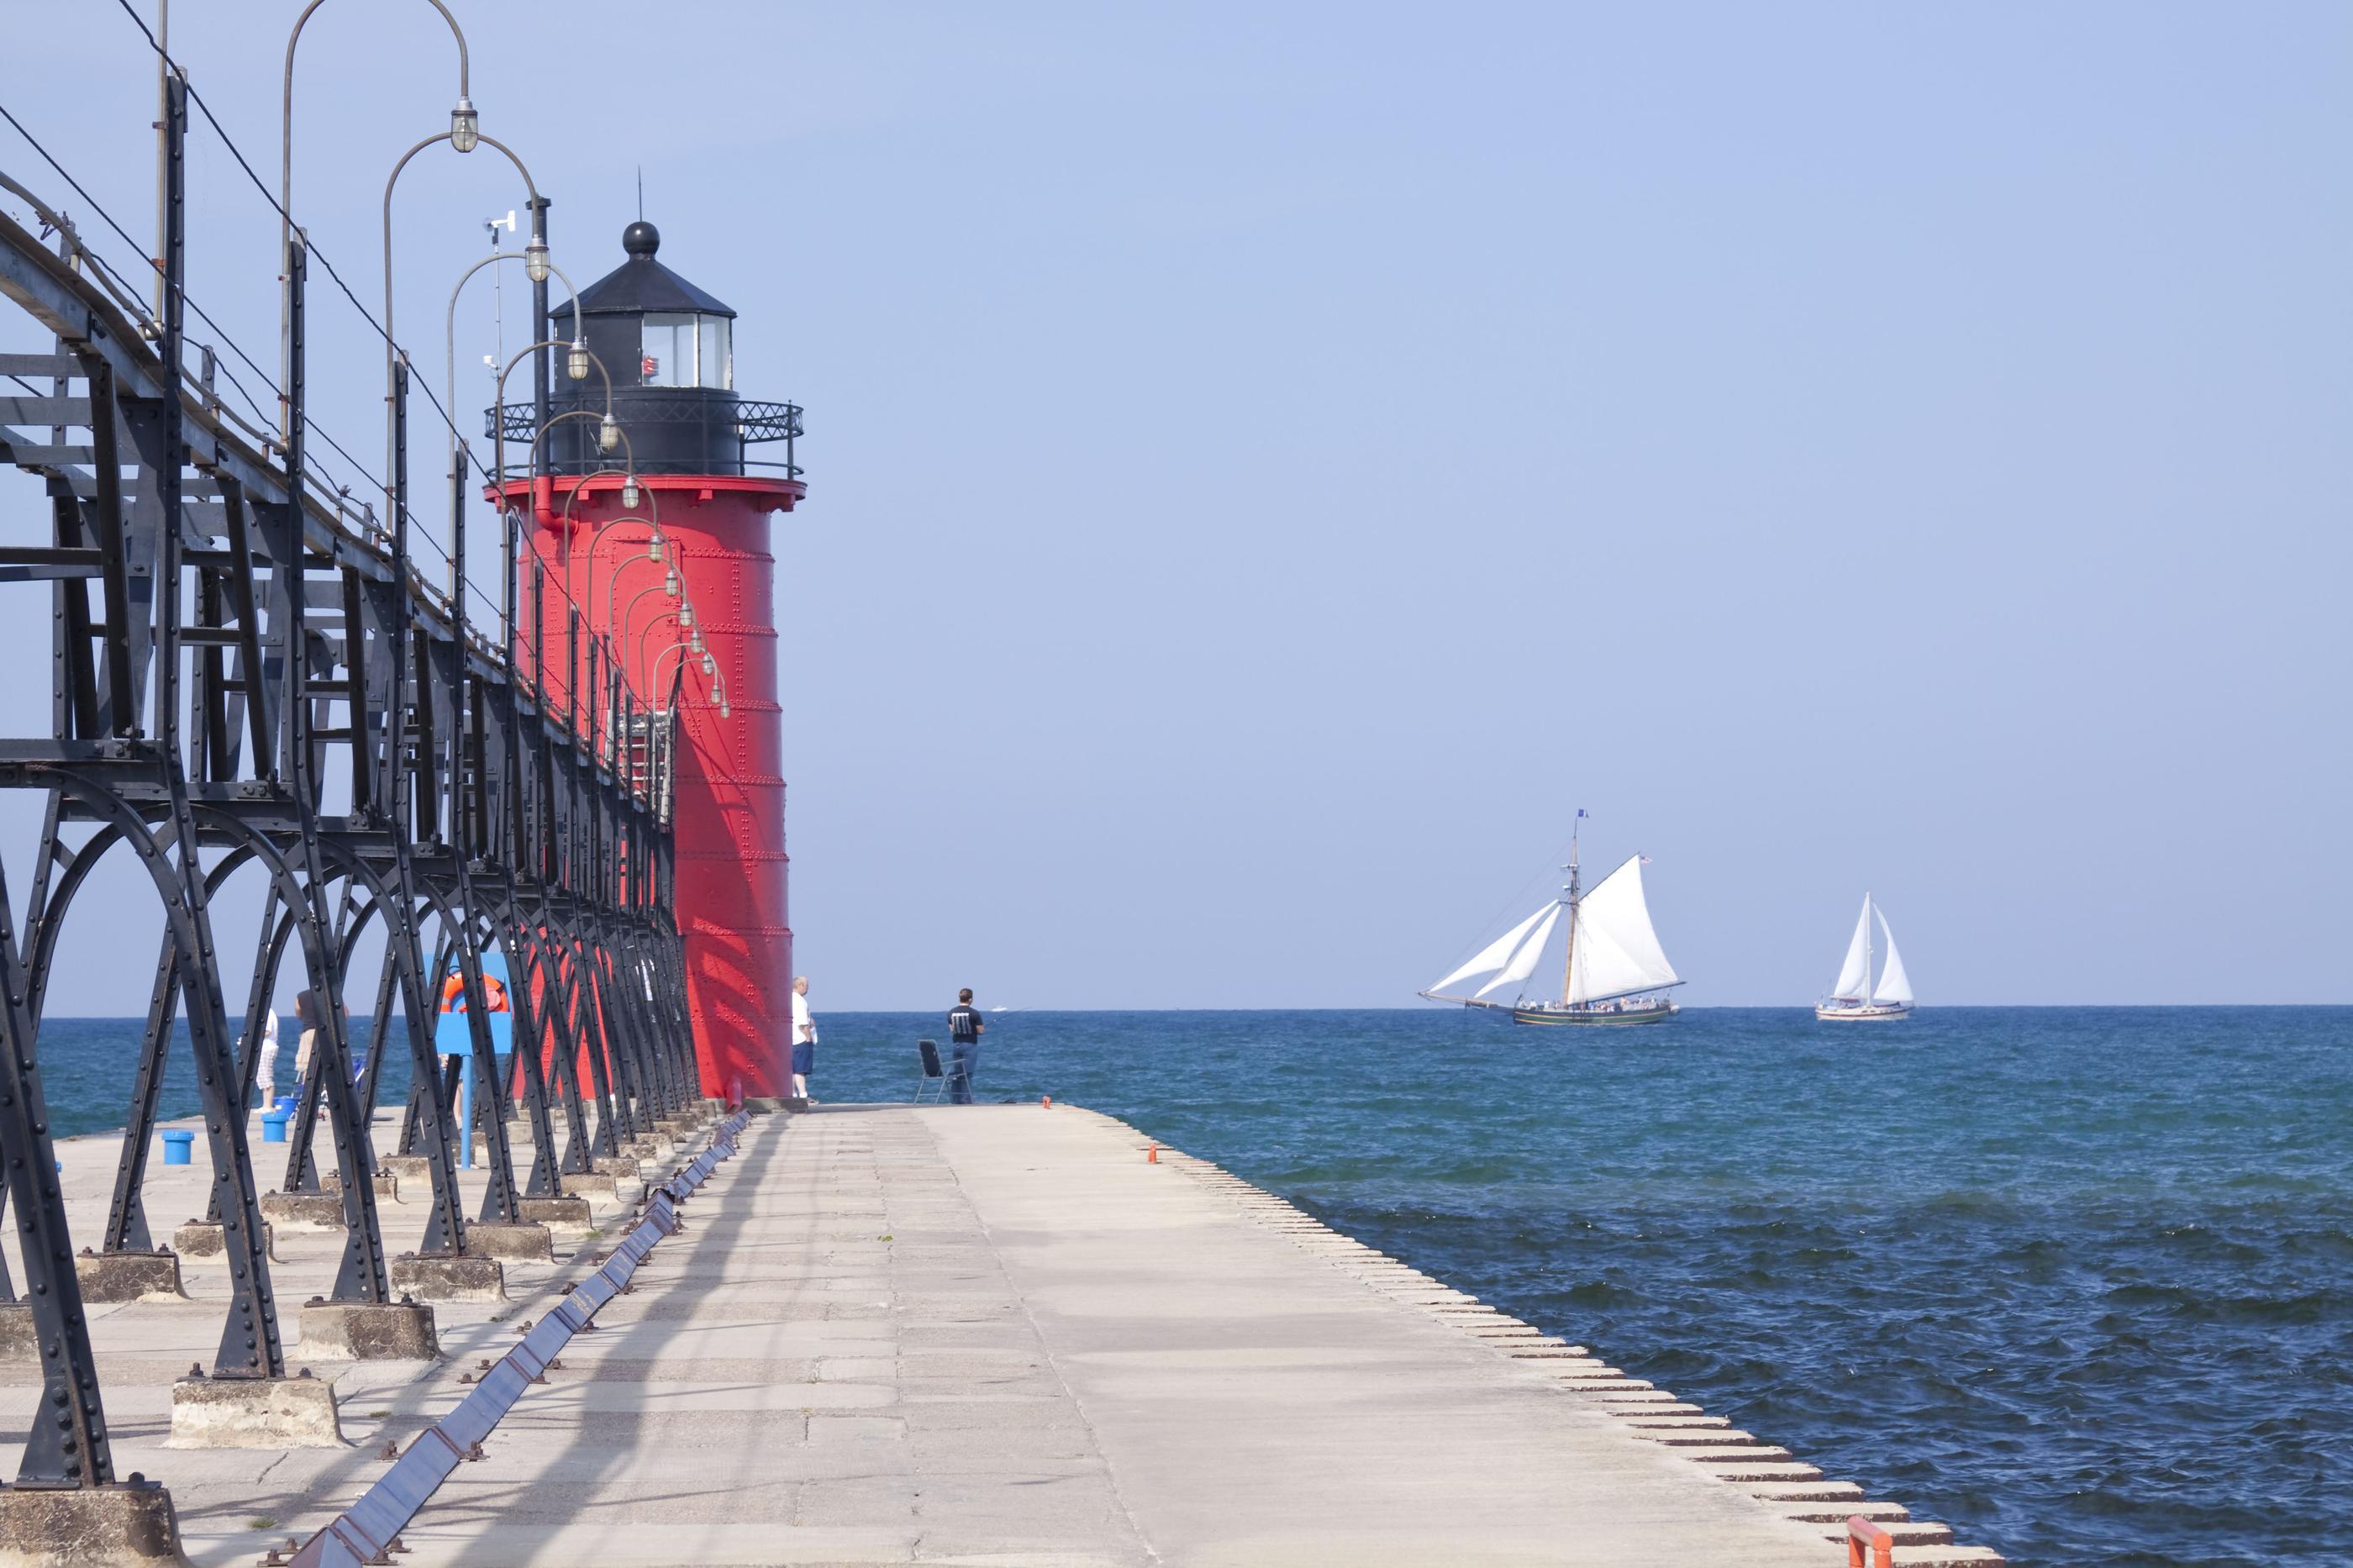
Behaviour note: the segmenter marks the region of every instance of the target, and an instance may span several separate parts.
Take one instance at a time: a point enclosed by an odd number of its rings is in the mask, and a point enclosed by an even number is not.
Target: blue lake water
[[[976,1086],[983,1100],[1054,1097],[1115,1113],[1304,1206],[1338,1227],[1733,1419],[1736,1425],[2027,1564],[2353,1563],[2353,1008],[2224,1009],[1931,1009],[1899,1026],[1818,1026],[1807,1010],[1693,1009],[1666,1026],[1621,1033],[1515,1029],[1489,1016],[1444,1011],[995,1015]],[[825,1014],[814,1090],[827,1100],[907,1099],[915,1086],[917,1036],[944,1037],[937,1016]],[[44,1071],[61,1130],[120,1125],[135,1026],[58,1019],[44,1034]]]

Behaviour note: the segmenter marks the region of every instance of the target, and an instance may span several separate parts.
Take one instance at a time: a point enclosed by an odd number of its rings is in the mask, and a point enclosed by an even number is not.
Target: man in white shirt
[[[272,1007],[265,1010],[262,1016],[262,1029],[258,1068],[258,1080],[262,1109],[269,1109],[275,1101],[275,1066],[280,1047],[279,1021]]]
[[[814,1047],[818,1037],[807,999],[809,983],[806,975],[796,977],[793,984],[791,1045],[792,1097],[802,1100],[808,1100],[807,1079],[813,1071]]]

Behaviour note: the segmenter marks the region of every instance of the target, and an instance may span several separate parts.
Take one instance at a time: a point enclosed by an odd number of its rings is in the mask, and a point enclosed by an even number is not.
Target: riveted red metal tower
[[[788,1093],[791,961],[771,514],[791,511],[806,492],[792,459],[801,411],[793,405],[740,400],[733,385],[732,331],[735,312],[656,260],[659,233],[641,220],[624,231],[625,263],[550,313],[550,336],[583,342],[610,375],[610,410],[619,436],[607,446],[604,378],[564,379],[541,444],[539,477],[509,489],[530,491],[530,543],[544,573],[535,634],[527,609],[522,638],[536,642],[553,706],[571,702],[584,713],[609,685],[615,658],[636,701],[671,710],[678,727],[674,789],[675,894],[704,1093],[735,1099]],[[505,409],[510,440],[533,437],[535,409]],[[779,442],[782,461],[753,459],[746,448]]]

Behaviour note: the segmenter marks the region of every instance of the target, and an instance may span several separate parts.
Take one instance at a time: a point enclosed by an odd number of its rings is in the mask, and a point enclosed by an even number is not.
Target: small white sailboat
[[[1648,857],[1632,856],[1588,892],[1581,890],[1577,837],[1573,835],[1567,882],[1559,897],[1553,899],[1420,994],[1429,999],[1510,1011],[1514,1023],[1538,1026],[1614,1026],[1658,1023],[1674,1016],[1678,1007],[1660,994],[1682,983],[1661,946],[1647,909],[1641,870]],[[1556,929],[1565,925],[1567,935],[1561,996],[1529,998],[1519,988],[1534,973]],[[1451,994],[1450,987],[1490,975],[1472,994]],[[1513,995],[1510,1002],[1485,1000],[1500,993]]]
[[[1829,997],[1817,1005],[1817,1017],[1826,1021],[1876,1021],[1908,1017],[1915,1002],[1907,973],[1884,916],[1868,892],[1843,963]],[[1875,982],[1873,977],[1875,952],[1872,930],[1874,918],[1885,941],[1885,957]]]

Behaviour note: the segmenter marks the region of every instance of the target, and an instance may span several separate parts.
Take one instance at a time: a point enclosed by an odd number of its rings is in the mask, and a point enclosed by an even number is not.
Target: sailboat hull
[[[1674,1004],[1662,1002],[1643,1006],[1610,1011],[1586,1007],[1546,1006],[1515,1006],[1511,1010],[1514,1023],[1542,1026],[1616,1026],[1662,1023],[1678,1011]]]
[[[1818,1021],[1893,1021],[1908,1017],[1913,1009],[1910,1004],[1876,1004],[1842,1005],[1828,1004],[1818,1005],[1816,1011]]]

